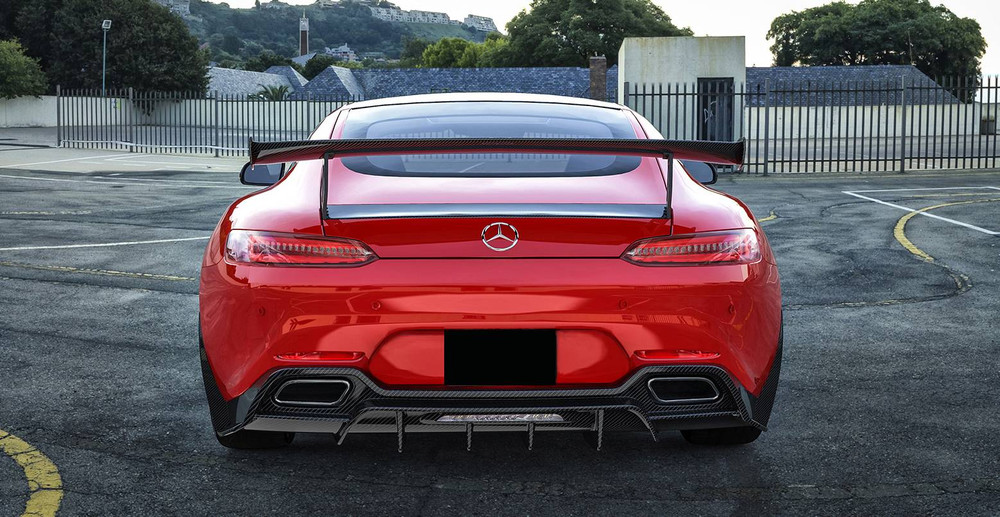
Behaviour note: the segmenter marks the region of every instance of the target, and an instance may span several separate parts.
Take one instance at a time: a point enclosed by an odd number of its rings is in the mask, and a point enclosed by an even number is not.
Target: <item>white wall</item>
[[[56,96],[43,96],[38,98],[34,97],[21,97],[13,99],[0,99],[0,127],[53,127],[57,126],[56,113]]]
[[[687,85],[690,91],[696,91],[699,78],[732,78],[737,92],[746,81],[745,36],[726,37],[659,37],[625,38],[619,50],[618,101],[635,109],[642,98],[630,98],[628,103],[624,103],[626,90],[625,84],[629,83],[629,93],[638,87],[663,88],[667,85]],[[692,115],[679,121],[681,126],[661,127],[660,120],[650,120],[663,134],[697,135],[696,117]],[[733,127],[739,128],[739,106],[733,106]]]

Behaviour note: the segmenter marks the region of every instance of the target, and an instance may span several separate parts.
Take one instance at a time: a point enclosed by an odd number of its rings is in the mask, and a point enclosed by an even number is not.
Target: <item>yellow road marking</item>
[[[768,216],[762,219],[759,219],[758,223],[759,222],[761,223],[777,219],[778,217],[775,212],[774,210],[771,210]]]
[[[30,495],[22,517],[31,517],[54,516],[58,510],[63,496],[62,481],[57,468],[51,460],[31,445],[10,433],[0,430],[0,451],[13,459],[23,469],[27,482]]]
[[[914,245],[905,234],[905,227],[909,220],[921,213],[944,207],[970,204],[988,202],[993,202],[1000,201],[1000,197],[990,199],[979,199],[938,204],[909,212],[898,220],[893,232],[895,238],[904,248],[912,254],[928,262],[933,262],[934,258]]]
[[[87,268],[80,268],[69,266],[55,266],[21,263],[4,261],[0,261],[0,266],[33,269],[37,270],[87,274],[107,276],[114,276],[145,279],[173,281],[192,281],[197,280],[192,277],[188,277],[147,273],[125,272],[121,271]]]

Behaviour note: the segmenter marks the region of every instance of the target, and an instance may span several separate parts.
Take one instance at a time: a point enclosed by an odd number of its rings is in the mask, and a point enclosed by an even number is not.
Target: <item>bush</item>
[[[0,41],[0,98],[9,99],[24,96],[37,96],[43,94],[47,87],[47,80],[37,61],[27,56],[19,43],[15,40]]]

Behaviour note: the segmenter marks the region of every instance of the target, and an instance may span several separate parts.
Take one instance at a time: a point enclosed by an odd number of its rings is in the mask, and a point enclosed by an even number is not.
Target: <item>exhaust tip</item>
[[[714,382],[709,379],[702,377],[659,377],[648,380],[647,385],[655,400],[662,404],[684,404],[707,403],[715,402],[722,397]]]
[[[274,394],[273,399],[276,404],[287,406],[312,407],[331,407],[340,404],[346,397],[351,388],[350,382],[343,379],[293,379],[283,383]]]

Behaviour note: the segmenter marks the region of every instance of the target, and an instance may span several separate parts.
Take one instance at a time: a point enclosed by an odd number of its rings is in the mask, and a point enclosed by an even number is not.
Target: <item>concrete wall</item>
[[[638,88],[663,88],[667,85],[690,85],[696,91],[699,78],[732,78],[736,92],[746,83],[745,37],[741,36],[726,37],[660,37],[626,38],[619,50],[617,101],[635,109],[642,98],[631,98],[625,103],[626,83],[629,83],[629,93]],[[669,132],[676,134],[697,135],[698,118],[692,115],[681,120],[679,127],[667,127],[656,120],[650,120],[665,135]],[[738,128],[739,110],[737,105],[733,110],[733,126]]]
[[[56,107],[56,96],[43,96],[39,98],[33,97],[23,97],[12,99],[0,99],[0,127],[53,127],[57,126]]]
[[[622,102],[623,83],[640,84],[696,83],[699,78],[713,78],[732,77],[737,84],[746,82],[745,37],[741,36],[726,37],[659,37],[625,38],[619,50],[618,101]]]
[[[826,138],[844,138],[860,135],[866,138],[898,137],[904,135],[918,137],[932,136],[979,135],[983,118],[997,113],[997,105],[972,104],[968,105],[919,105],[903,108],[899,106],[857,106],[745,108],[742,121],[744,138],[754,140],[767,136],[771,139]],[[906,128],[902,127],[905,112]]]

